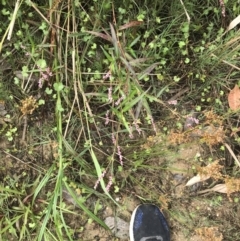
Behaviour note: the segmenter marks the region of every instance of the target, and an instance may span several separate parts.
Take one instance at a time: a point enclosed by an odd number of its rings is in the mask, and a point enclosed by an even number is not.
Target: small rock
[[[107,217],[104,221],[106,225],[107,225],[117,238],[124,239],[128,239],[129,237],[129,223],[128,223],[122,219],[117,217]]]

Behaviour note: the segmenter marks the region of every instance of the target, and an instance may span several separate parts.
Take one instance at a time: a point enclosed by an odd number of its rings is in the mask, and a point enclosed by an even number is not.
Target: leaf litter
[[[230,92],[228,96],[228,100],[229,106],[231,110],[236,111],[240,108],[240,89],[238,85],[235,85],[235,86]]]

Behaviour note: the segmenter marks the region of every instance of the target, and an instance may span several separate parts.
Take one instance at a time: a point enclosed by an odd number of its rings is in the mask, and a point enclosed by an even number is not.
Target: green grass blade
[[[148,90],[144,92],[136,98],[132,100],[132,101],[125,105],[125,106],[122,110],[123,113],[129,110],[140,101],[142,100],[144,96],[148,91]]]
[[[97,173],[98,179],[99,177],[100,179],[100,184],[104,192],[115,204],[119,206],[119,204],[113,199],[109,193],[106,188],[105,182],[104,182],[103,178],[100,178],[101,177],[102,173],[101,168],[98,161],[96,156],[93,150],[91,148],[90,152],[92,159],[94,163],[95,169]]]
[[[46,184],[49,180],[54,169],[54,165],[52,165],[48,170],[46,174],[39,184],[36,188],[34,192],[33,199],[33,203],[34,201],[41,190]]]
[[[99,218],[95,215],[81,202],[79,200],[76,196],[76,195],[65,181],[64,184],[66,188],[70,194],[74,199],[74,200],[83,211],[92,219],[98,223],[103,227],[106,229],[109,229],[107,225]]]

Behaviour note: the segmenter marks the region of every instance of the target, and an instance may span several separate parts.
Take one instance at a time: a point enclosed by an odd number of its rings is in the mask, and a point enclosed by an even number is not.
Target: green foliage
[[[144,194],[140,199],[159,202],[158,193],[151,194],[146,188],[146,181],[152,169],[163,170],[162,166],[156,167],[147,161],[160,156],[169,157],[173,150],[167,150],[167,136],[173,130],[180,132],[184,129],[183,119],[189,111],[197,111],[201,117],[202,112],[212,110],[228,122],[233,133],[237,133],[235,116],[228,111],[226,95],[235,83],[239,82],[239,32],[234,29],[225,33],[228,21],[239,15],[240,9],[239,4],[232,0],[225,1],[225,5],[227,17],[223,17],[221,7],[217,1],[184,1],[184,6],[178,1],[135,1],[89,1],[85,3],[76,0],[64,1],[22,1],[15,12],[14,2],[1,0],[0,5],[1,9],[0,26],[1,39],[0,46],[1,55],[0,66],[0,100],[5,102],[12,122],[5,122],[5,112],[0,118],[2,139],[10,141],[8,152],[24,159],[24,163],[32,163],[31,170],[42,170],[33,174],[32,180],[22,178],[22,184],[16,183],[14,178],[9,176],[0,179],[2,198],[0,209],[5,214],[0,223],[2,239],[33,240],[73,240],[74,228],[68,226],[70,221],[65,217],[70,214],[77,218],[77,212],[72,211],[71,206],[63,197],[66,190],[82,212],[84,217],[99,223],[102,227],[107,228],[99,216],[99,211],[106,202],[119,206],[115,199],[115,193],[132,193],[133,186],[138,185]],[[150,136],[158,132],[158,128],[165,133],[158,136],[157,147],[152,146],[144,151],[144,136]],[[37,103],[32,112],[21,113],[20,102],[31,97]],[[47,142],[51,147],[51,158],[47,158],[45,147]],[[82,192],[80,198],[76,195],[74,181]],[[6,41],[7,35],[13,26],[13,33],[10,40]],[[222,202],[218,197],[212,201],[214,206]],[[234,143],[239,145],[239,138],[235,135]],[[173,100],[178,101],[174,107],[169,103]],[[39,201],[40,204],[35,212],[35,203]],[[179,221],[184,215],[179,211]]]

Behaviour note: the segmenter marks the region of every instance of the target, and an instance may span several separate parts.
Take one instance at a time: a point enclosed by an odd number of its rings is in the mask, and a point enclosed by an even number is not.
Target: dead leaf
[[[193,177],[189,180],[185,186],[191,186],[199,182],[205,181],[206,180],[210,178],[210,176],[200,176],[198,173],[197,175]]]
[[[240,23],[240,15],[238,16],[232,21],[231,22],[228,27],[227,30],[228,31],[229,31],[235,27]]]
[[[104,34],[99,32],[89,31],[84,31],[86,32],[101,38],[106,40],[110,42],[113,42],[112,37],[108,34]]]
[[[238,86],[239,85],[235,85],[235,86],[230,92],[228,96],[228,101],[230,109],[235,111],[239,109],[240,107],[240,90]]]
[[[217,184],[219,185],[215,185],[212,189],[211,187],[211,191],[213,191],[221,193],[227,193],[227,189],[226,184]]]
[[[144,23],[142,22],[144,21],[133,21],[129,22],[125,24],[120,26],[119,29],[120,30],[129,29],[127,28],[138,26]]]
[[[197,168],[199,173],[188,181],[186,185],[187,186],[191,186],[199,182],[205,181],[211,177],[215,179],[219,179],[223,176],[222,175],[220,172],[222,168],[221,164],[220,166],[218,160],[217,160],[213,162],[204,167]]]

